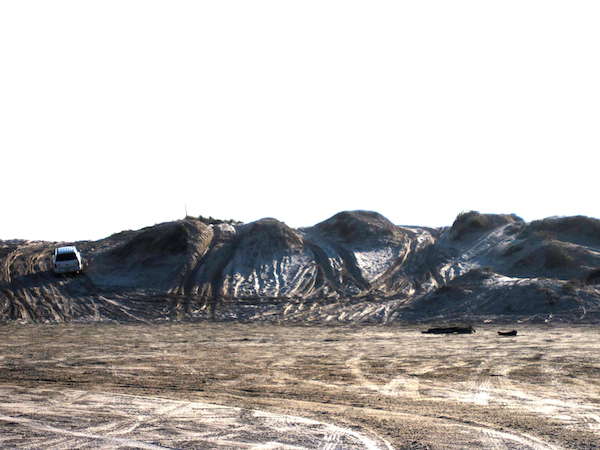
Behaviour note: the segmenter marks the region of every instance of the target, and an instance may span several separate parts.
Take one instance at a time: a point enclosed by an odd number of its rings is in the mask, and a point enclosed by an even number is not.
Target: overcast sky
[[[115,232],[183,218],[186,213],[248,222],[272,216],[294,227],[311,226],[343,210],[375,210],[399,225],[450,226],[459,212],[471,210],[489,213],[514,213],[529,221],[555,215],[600,216],[598,189],[600,129],[600,1],[307,1],[4,1],[0,0],[0,148],[2,152],[0,237],[68,241],[103,238]]]

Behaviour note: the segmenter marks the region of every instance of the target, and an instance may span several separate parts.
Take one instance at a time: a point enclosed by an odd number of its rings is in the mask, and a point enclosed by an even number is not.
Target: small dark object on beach
[[[471,325],[467,327],[458,327],[454,326],[452,327],[430,328],[426,331],[422,331],[422,333],[429,334],[468,334],[477,332]]]
[[[513,331],[501,332],[503,331],[498,331],[498,334],[501,336],[515,336],[517,335],[517,331],[515,330],[511,330]]]

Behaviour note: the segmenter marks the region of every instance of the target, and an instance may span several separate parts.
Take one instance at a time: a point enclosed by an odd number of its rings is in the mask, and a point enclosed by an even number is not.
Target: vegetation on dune
[[[600,241],[600,220],[580,215],[569,217],[558,217],[548,218],[540,220],[532,221],[523,232],[524,237],[532,235],[539,237],[545,240],[549,240],[556,239],[558,234],[566,235],[570,237],[579,238],[587,238]]]
[[[462,212],[457,216],[451,228],[451,235],[453,239],[458,240],[469,234],[484,231],[489,231],[509,223],[524,222],[522,218],[514,214],[483,214],[478,211],[470,211],[466,212]]]
[[[518,236],[517,242],[507,249],[503,255],[509,256],[528,247],[533,249],[514,264],[518,267],[526,267],[550,270],[547,274],[564,279],[569,276],[579,278],[583,281],[589,268],[597,265],[597,256],[588,246],[597,246],[600,242],[600,220],[582,216],[575,216],[571,217],[556,217],[533,221],[522,228]],[[530,276],[534,276],[537,274],[532,272]]]
[[[268,250],[274,250],[276,249],[288,251],[293,250],[300,250],[303,246],[302,239],[289,227],[284,223],[272,218],[266,218],[244,226],[240,234],[240,245],[242,249],[253,249],[252,254],[263,253],[268,253]]]
[[[573,266],[577,262],[578,256],[582,257],[584,256],[579,254],[567,244],[559,241],[551,240],[543,240],[542,244],[537,250],[530,253],[515,263],[517,267],[544,268],[550,270],[556,270],[565,269]]]
[[[597,268],[592,269],[587,275],[585,279],[586,284],[589,285],[593,285],[600,284],[600,267],[595,267]]]
[[[143,256],[149,254],[180,254],[185,253],[188,249],[191,232],[188,225],[184,223],[167,223],[152,227],[144,230],[127,242],[111,251],[111,257],[119,259],[124,259],[135,256]]]
[[[400,243],[405,240],[405,236],[403,232],[389,220],[377,212],[369,211],[345,211],[339,213],[328,219],[316,225],[314,228],[327,236],[346,244],[374,244],[391,245]]]
[[[212,216],[205,217],[201,215],[197,217],[191,216],[190,217],[189,215],[184,218],[187,220],[196,220],[208,225],[216,225],[225,223],[234,225],[237,224],[242,224],[243,222],[232,219],[225,220],[213,218]]]
[[[571,250],[564,245],[558,242],[552,242],[543,248],[544,266],[549,269],[565,268],[575,262],[575,258]]]

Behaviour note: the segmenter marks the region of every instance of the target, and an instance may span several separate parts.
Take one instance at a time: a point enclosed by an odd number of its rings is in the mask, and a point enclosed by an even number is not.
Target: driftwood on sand
[[[422,331],[422,333],[435,334],[468,334],[476,332],[474,328],[470,325],[467,327],[457,327],[459,326],[446,327],[430,328],[426,331]]]

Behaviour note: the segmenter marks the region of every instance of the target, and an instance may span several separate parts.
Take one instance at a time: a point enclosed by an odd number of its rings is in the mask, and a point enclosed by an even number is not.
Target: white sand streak
[[[111,437],[112,436],[99,435],[59,428],[28,419],[19,417],[12,417],[0,415],[0,420],[9,423],[15,423],[34,430],[44,432],[61,435],[66,435],[76,437],[85,438],[88,440],[97,440],[120,446],[124,446],[137,448],[155,450],[171,450],[171,447],[164,447],[157,445],[145,443],[130,439]]]
[[[82,391],[58,391],[43,389],[0,388],[0,424],[4,422],[1,445],[11,448],[55,448],[59,437],[60,448],[133,448],[158,450],[180,448],[215,448],[280,449],[375,450],[392,449],[386,441],[377,437],[368,437],[355,431],[303,418],[208,404],[120,394],[89,393]]]

